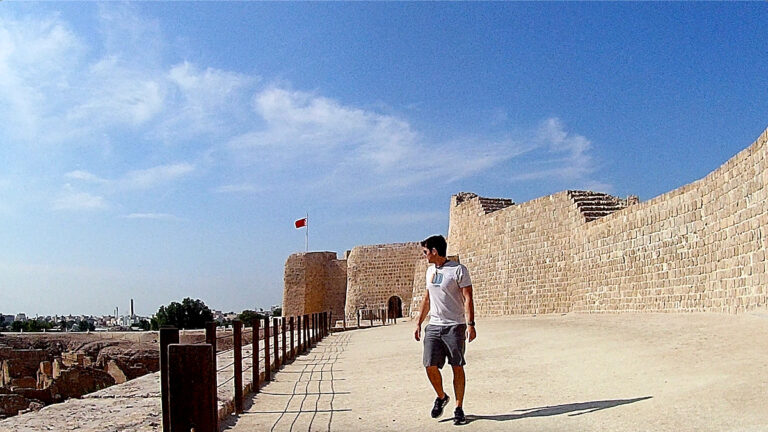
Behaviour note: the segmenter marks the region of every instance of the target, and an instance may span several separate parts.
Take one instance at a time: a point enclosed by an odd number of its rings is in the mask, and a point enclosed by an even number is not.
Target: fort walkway
[[[768,352],[768,312],[754,312],[741,315],[685,314],[558,315],[478,319],[478,339],[468,346],[466,413],[470,424],[463,428],[485,431],[768,431],[768,411],[765,404],[768,393],[768,373],[765,359]],[[247,397],[246,413],[230,417],[222,426],[223,431],[355,431],[359,430],[430,431],[452,430],[452,404],[438,421],[428,415],[434,397],[421,366],[421,345],[412,339],[413,323],[402,321],[396,325],[331,334],[308,354],[287,365],[258,394]],[[451,373],[445,370],[446,391],[451,388]]]

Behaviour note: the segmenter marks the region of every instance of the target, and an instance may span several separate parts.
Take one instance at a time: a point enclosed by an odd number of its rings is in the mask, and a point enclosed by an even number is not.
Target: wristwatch
[[[475,327],[475,321],[471,321],[466,324],[469,326]]]

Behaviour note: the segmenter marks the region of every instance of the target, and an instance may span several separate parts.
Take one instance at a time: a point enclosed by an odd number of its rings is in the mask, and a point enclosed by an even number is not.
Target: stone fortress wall
[[[448,254],[457,254],[472,273],[477,315],[525,314],[578,312],[705,311],[734,313],[767,306],[768,282],[766,251],[768,243],[768,129],[756,142],[702,179],[643,203],[585,191],[566,191],[518,205],[484,205],[492,200],[465,193],[454,196],[451,203]]]
[[[377,309],[387,308],[389,299],[393,296],[397,296],[401,302],[401,310],[402,316],[409,316],[413,290],[413,280],[414,270],[419,260],[423,261],[421,248],[417,242],[406,243],[360,246],[353,248],[348,255],[347,264],[347,282],[346,313],[347,319],[353,319],[359,309]]]
[[[339,260],[335,252],[309,252],[292,254],[286,261],[284,275],[283,316],[291,316],[309,314],[324,311],[330,311],[333,317],[343,317],[347,286],[347,260]]]

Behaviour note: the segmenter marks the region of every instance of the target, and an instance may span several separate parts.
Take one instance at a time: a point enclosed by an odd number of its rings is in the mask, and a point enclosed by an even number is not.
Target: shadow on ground
[[[488,415],[466,415],[467,423],[480,420],[497,421],[508,421],[534,417],[543,417],[566,414],[573,416],[587,414],[605,409],[637,402],[652,398],[652,396],[640,397],[642,398],[614,400],[593,401],[587,402],[558,405],[517,410],[510,414]],[[441,422],[453,421],[453,418],[442,419]]]

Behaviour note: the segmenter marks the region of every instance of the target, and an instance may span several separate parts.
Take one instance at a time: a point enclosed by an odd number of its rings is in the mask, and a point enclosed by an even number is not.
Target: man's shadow
[[[605,409],[649,399],[653,396],[647,396],[639,398],[618,400],[612,400],[594,401],[541,407],[517,410],[510,414],[488,415],[466,415],[467,423],[479,420],[502,421],[508,421],[533,417],[542,417],[572,413],[568,416],[574,416],[586,414]],[[442,419],[441,422],[452,421],[453,418]]]

